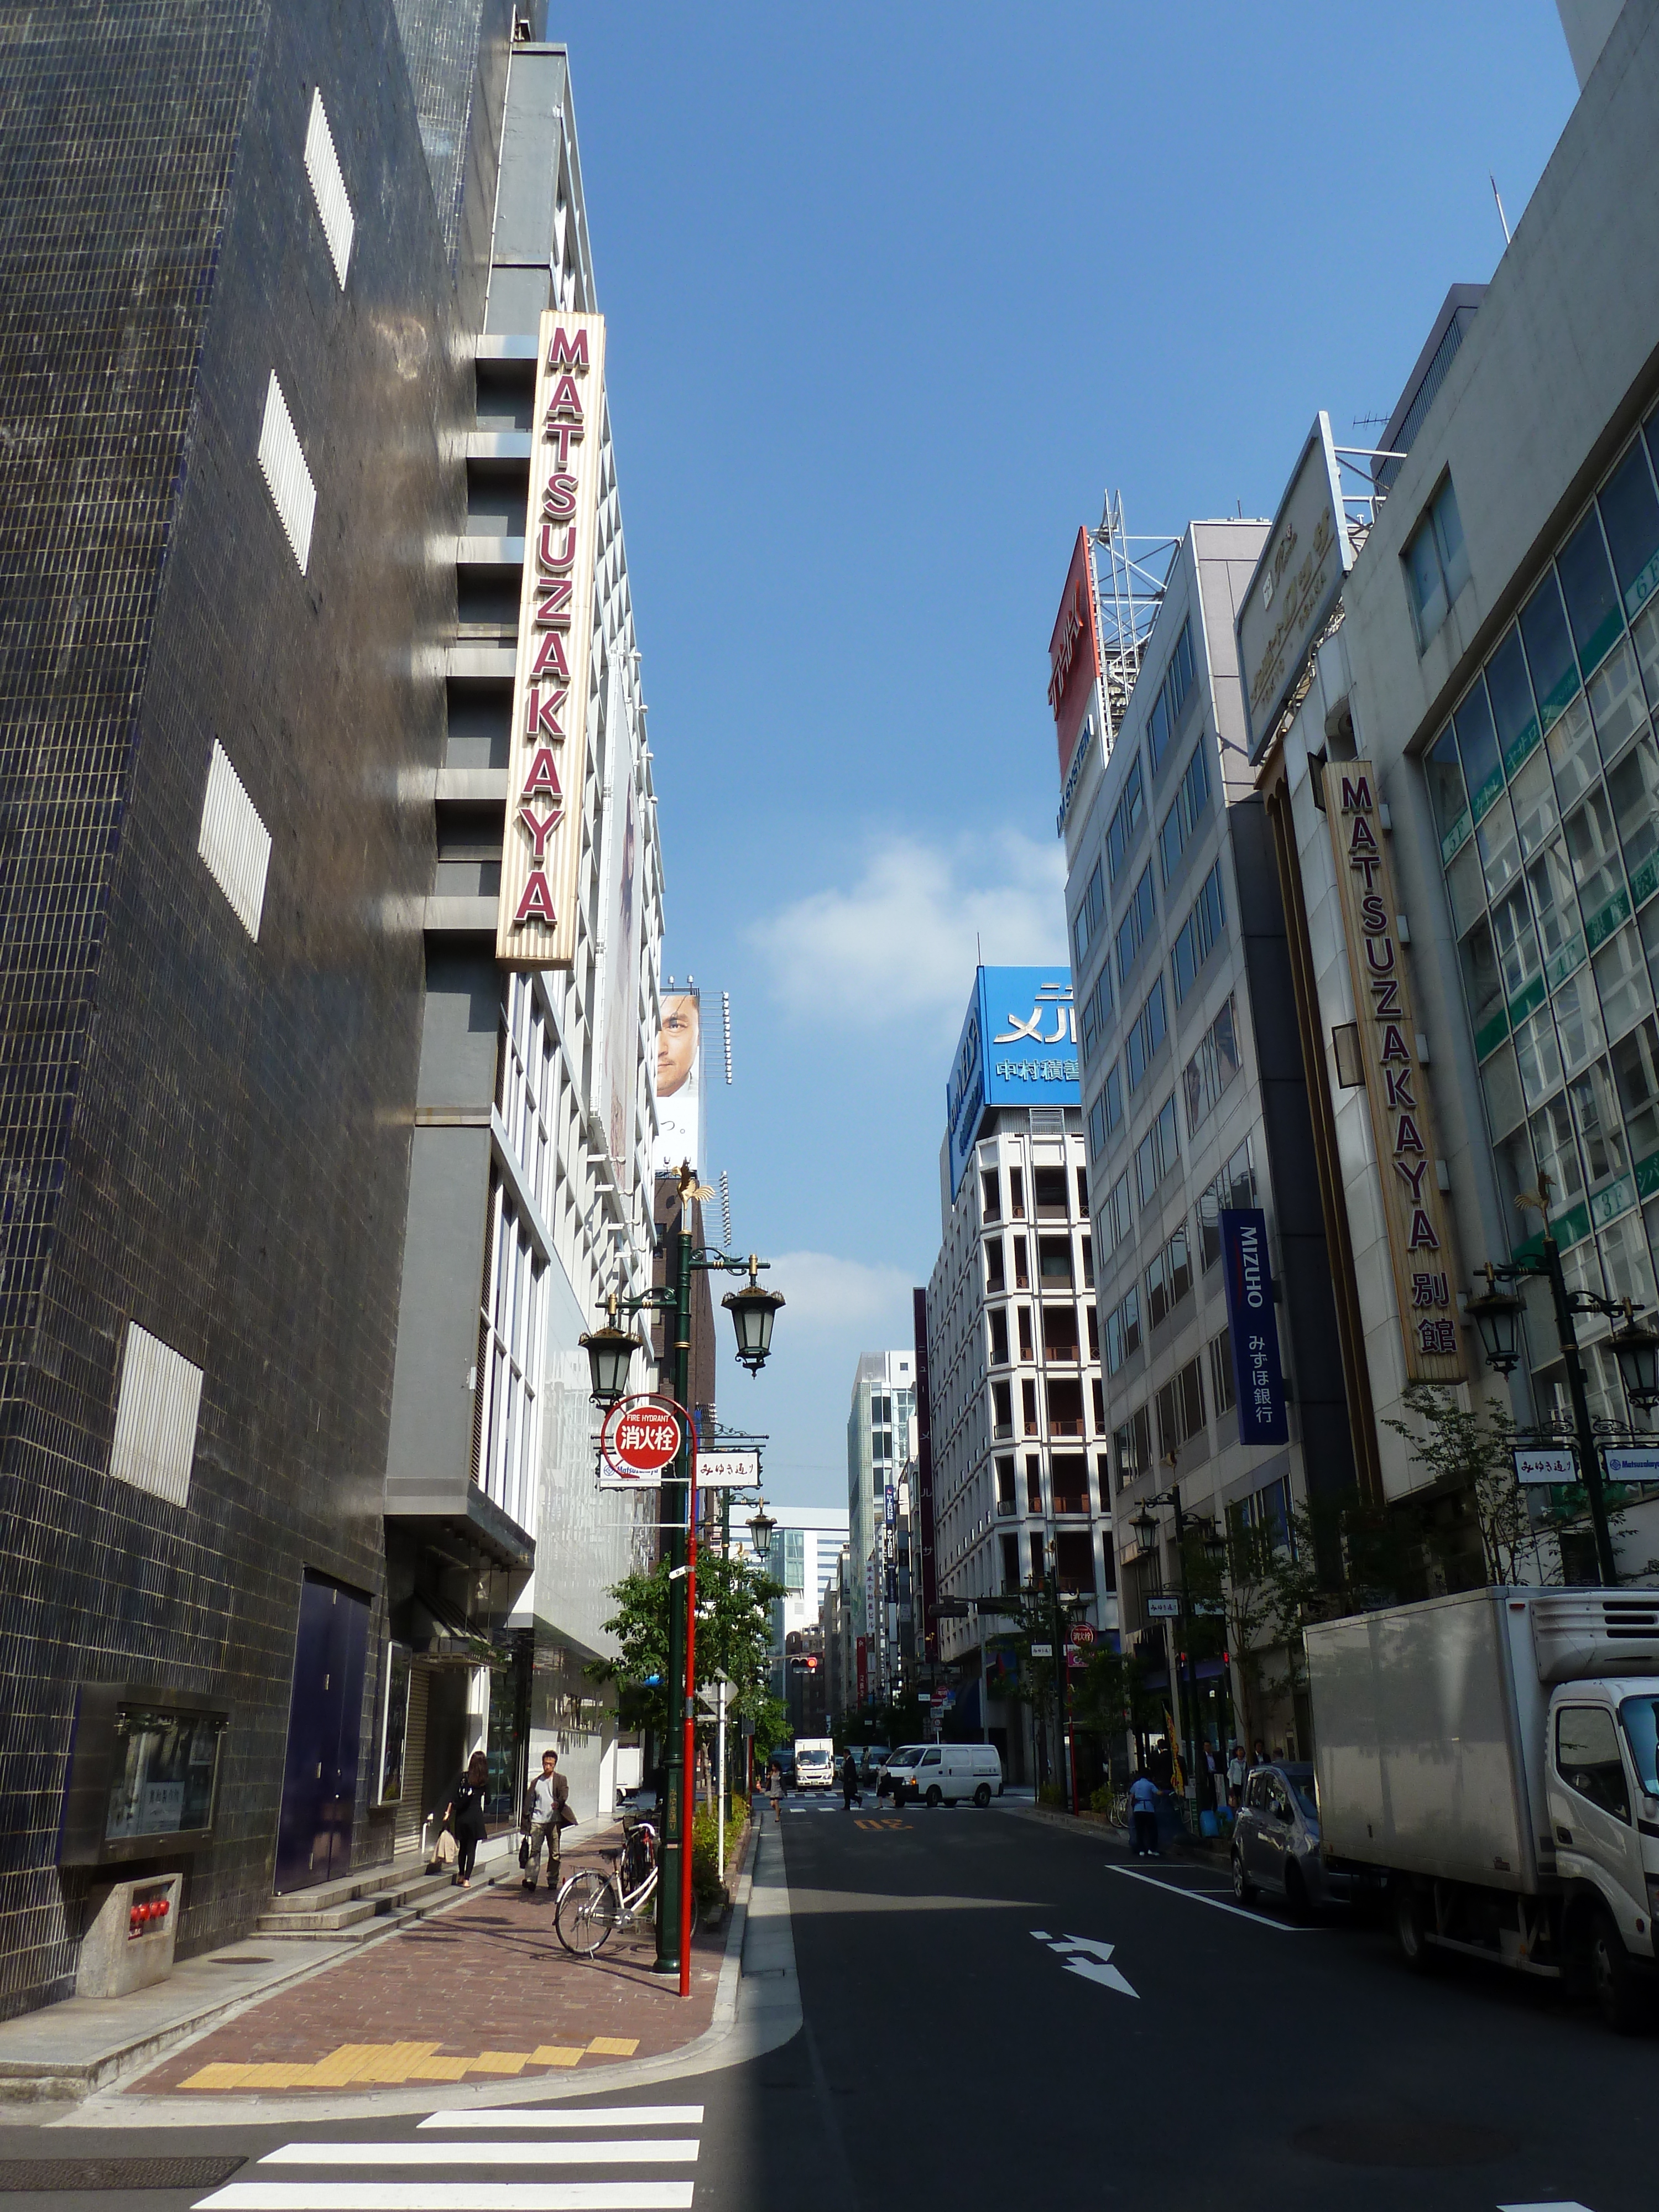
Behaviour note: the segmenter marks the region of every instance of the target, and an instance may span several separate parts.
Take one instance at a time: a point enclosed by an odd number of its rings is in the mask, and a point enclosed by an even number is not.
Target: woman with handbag
[[[469,1889],[478,1844],[486,1838],[485,1803],[488,1793],[488,1759],[483,1749],[473,1753],[466,1769],[451,1791],[443,1817],[456,1838],[458,1850],[453,1883]]]

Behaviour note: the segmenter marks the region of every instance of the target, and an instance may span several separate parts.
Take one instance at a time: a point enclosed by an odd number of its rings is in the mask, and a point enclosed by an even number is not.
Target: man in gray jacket
[[[529,1838],[521,1887],[532,1893],[537,1886],[541,1851],[544,1841],[548,1850],[550,1886],[556,1889],[560,1860],[560,1832],[564,1825],[574,1825],[568,1808],[568,1786],[566,1778],[556,1771],[556,1753],[550,1747],[543,1752],[540,1774],[533,1778],[526,1792],[521,1819],[521,1833]]]

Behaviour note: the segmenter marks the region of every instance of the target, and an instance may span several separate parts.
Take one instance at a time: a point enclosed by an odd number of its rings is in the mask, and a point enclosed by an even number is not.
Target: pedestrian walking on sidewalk
[[[453,1884],[469,1888],[478,1844],[487,1837],[485,1807],[488,1791],[488,1759],[483,1751],[474,1752],[466,1768],[451,1791],[443,1818],[450,1825],[457,1840],[458,1856]]]
[[[575,1821],[568,1808],[568,1785],[566,1778],[557,1771],[556,1753],[550,1747],[542,1753],[541,1772],[532,1778],[526,1791],[521,1817],[521,1832],[527,1840],[522,1861],[526,1869],[520,1887],[532,1894],[537,1887],[541,1853],[544,1843],[548,1852],[550,1887],[556,1889],[560,1866],[562,1829]]]
[[[842,1765],[841,1779],[845,1810],[850,1812],[859,1794],[859,1777],[856,1761],[850,1748],[846,1754]]]
[[[1133,1855],[1138,1857],[1160,1856],[1157,1838],[1158,1789],[1146,1772],[1137,1772],[1128,1792],[1132,1821]]]
[[[767,1790],[772,1804],[775,1823],[780,1826],[782,1789],[781,1768],[776,1761],[773,1761],[769,1767]]]

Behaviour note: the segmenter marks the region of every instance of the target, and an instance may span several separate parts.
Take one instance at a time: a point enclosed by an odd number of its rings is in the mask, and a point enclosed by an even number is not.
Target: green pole
[[[689,1778],[684,1771],[684,1731],[685,1708],[686,1598],[690,1579],[683,1573],[688,1557],[685,1522],[690,1473],[688,1434],[674,1462],[672,1483],[663,1486],[663,1520],[667,1523],[670,1568],[667,1671],[668,1735],[663,1763],[665,1799],[657,1917],[656,1972],[678,1976],[680,1971],[681,1888],[689,1855],[690,1820]],[[676,1239],[672,1352],[672,1395],[681,1407],[687,1407],[689,1389],[691,1256],[689,1200],[683,1192]]]
[[[1605,1586],[1614,1587],[1618,1579],[1602,1480],[1599,1444],[1595,1432],[1572,1310],[1569,1303],[1559,1248],[1547,1218],[1543,1239],[1543,1254],[1553,1298],[1559,1346],[1564,1357],[1601,1580]]]

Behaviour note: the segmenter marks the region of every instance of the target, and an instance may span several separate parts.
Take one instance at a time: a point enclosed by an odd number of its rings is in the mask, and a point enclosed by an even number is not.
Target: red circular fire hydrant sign
[[[658,1473],[671,1463],[680,1450],[683,1432],[679,1417],[672,1408],[645,1396],[620,1401],[607,1415],[601,1433],[601,1455],[617,1474],[638,1478]]]

